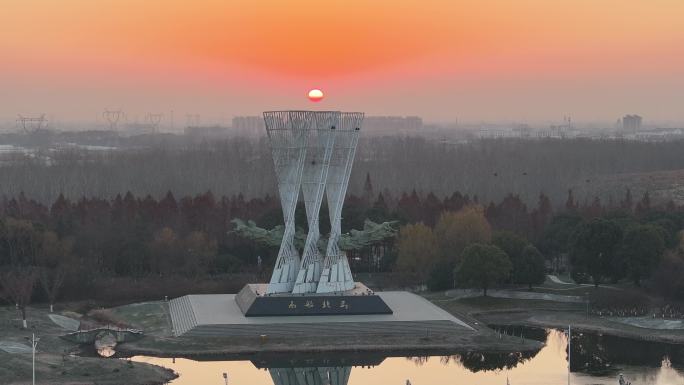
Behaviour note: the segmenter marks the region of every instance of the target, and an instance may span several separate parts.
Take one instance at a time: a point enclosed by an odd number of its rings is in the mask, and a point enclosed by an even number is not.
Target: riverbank
[[[543,346],[537,341],[506,336],[499,337],[495,332],[488,330],[467,335],[427,335],[421,338],[408,338],[380,335],[340,339],[312,336],[308,338],[267,338],[263,340],[259,337],[210,338],[173,337],[165,338],[151,337],[121,345],[118,352],[125,356],[142,355],[164,357],[179,357],[199,359],[208,359],[220,356],[222,360],[241,359],[250,359],[250,357],[268,354],[335,353],[366,353],[381,352],[385,354],[399,356],[403,353],[414,355],[450,355],[472,351],[485,352],[505,352],[536,351]]]
[[[613,318],[589,316],[584,303],[551,301],[538,299],[475,297],[454,297],[443,292],[423,295],[427,299],[471,326],[474,330],[463,328],[447,333],[415,333],[411,336],[405,336],[376,334],[337,338],[316,335],[309,338],[259,335],[235,337],[173,337],[167,302],[162,301],[131,304],[98,311],[99,315],[113,322],[144,330],[145,338],[116,346],[117,357],[144,356],[187,358],[198,360],[251,360],[269,355],[364,354],[381,354],[387,356],[445,356],[476,352],[489,353],[534,352],[542,348],[543,343],[532,339],[501,335],[485,325],[501,325],[564,329],[570,324],[576,332],[589,332],[641,340],[684,345],[684,329],[649,329],[621,322]],[[29,330],[21,330],[17,310],[12,307],[0,308],[0,346],[19,346],[18,351],[10,353],[0,349],[0,378],[7,384],[26,384],[31,379],[31,360],[30,349],[26,340],[34,331],[40,339],[37,357],[37,382],[45,384],[125,384],[134,385],[161,384],[175,377],[173,372],[157,366],[125,360],[80,357],[81,347],[58,338],[69,331],[50,321],[48,308],[44,307],[29,308]],[[73,311],[61,311],[62,315],[78,319],[77,306],[65,306]]]
[[[499,335],[476,320],[467,322],[474,330],[463,327],[447,334],[426,331],[407,336],[377,334],[338,338],[315,335],[306,338],[296,337],[252,336],[227,338],[173,337],[167,302],[159,301],[132,304],[97,311],[98,316],[114,324],[122,324],[145,331],[145,337],[137,341],[122,343],[116,347],[117,357],[127,357],[139,355],[166,357],[182,357],[201,360],[246,360],[267,355],[314,354],[321,353],[381,353],[386,356],[410,356],[451,355],[475,351],[484,353],[535,352],[544,345],[539,341]],[[176,377],[176,373],[157,366],[125,360],[81,356],[82,350],[93,350],[90,345],[80,346],[59,338],[70,331],[51,321],[47,307],[28,308],[29,330],[21,329],[18,311],[12,307],[0,307],[0,346],[15,347],[12,353],[0,349],[0,376],[5,384],[27,384],[31,378],[31,351],[26,339],[34,332],[40,339],[36,361],[36,376],[38,384],[111,384],[143,385],[162,384]],[[79,305],[62,305],[59,309],[68,309],[55,313],[74,319],[80,319]]]
[[[488,325],[517,326],[564,329],[571,325],[574,331],[597,333],[638,340],[676,344],[684,344],[684,329],[660,329],[639,327],[623,322],[618,318],[589,315],[584,304],[557,302],[553,301],[482,297],[460,298],[453,298],[441,293],[434,293],[427,296],[431,301],[454,315],[464,318],[475,320]]]

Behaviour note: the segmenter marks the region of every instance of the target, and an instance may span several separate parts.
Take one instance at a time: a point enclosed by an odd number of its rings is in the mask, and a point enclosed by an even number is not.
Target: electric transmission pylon
[[[154,133],[157,133],[160,124],[164,115],[165,114],[157,113],[147,113],[146,117],[145,118],[146,123],[150,125],[151,126]]]
[[[112,131],[116,131],[118,127],[118,123],[123,116],[124,115],[122,109],[114,110],[105,109],[103,113],[103,118],[109,123],[111,132]]]
[[[44,113],[37,116],[33,116],[29,117],[18,114],[18,117],[17,121],[18,123],[26,133],[31,133],[47,128],[47,120]]]

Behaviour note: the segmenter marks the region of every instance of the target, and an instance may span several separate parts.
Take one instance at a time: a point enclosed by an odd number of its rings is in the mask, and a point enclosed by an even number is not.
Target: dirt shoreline
[[[163,357],[204,358],[219,357],[224,360],[235,360],[248,359],[252,356],[275,354],[305,354],[324,353],[333,354],[356,353],[382,353],[388,356],[411,355],[451,355],[475,351],[484,353],[530,351],[538,351],[544,344],[540,342],[528,339],[523,340],[508,336],[500,337],[488,329],[474,332],[465,332],[456,336],[439,335],[421,338],[402,338],[395,336],[367,336],[362,339],[338,341],[323,341],[319,338],[296,339],[292,338],[283,338],[263,344],[256,339],[242,338],[178,338],[174,340],[150,338],[120,345],[118,351],[121,355],[128,356],[141,355]]]
[[[536,311],[519,310],[515,311],[492,311],[472,313],[473,317],[480,319],[484,323],[490,325],[534,327],[564,329],[571,325],[573,330],[579,332],[596,333],[642,341],[684,345],[684,330],[658,329],[642,328],[621,323],[600,317],[592,317],[588,318],[582,314],[568,312],[546,311]]]

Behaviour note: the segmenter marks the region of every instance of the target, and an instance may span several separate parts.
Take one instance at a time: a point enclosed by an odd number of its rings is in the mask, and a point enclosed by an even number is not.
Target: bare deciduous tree
[[[14,267],[0,274],[0,283],[3,289],[2,294],[6,299],[15,303],[21,312],[22,316],[22,324],[23,328],[27,328],[26,308],[30,303],[33,291],[38,275],[37,270],[30,265],[25,267]]]
[[[76,262],[73,259],[73,239],[60,239],[56,233],[51,231],[46,231],[42,233],[41,246],[36,258],[39,268],[39,280],[50,302],[50,312],[53,312],[54,304],[58,296],[65,279],[68,267],[73,267]]]
[[[65,269],[59,266],[54,268],[47,268],[45,267],[40,269],[40,273],[39,280],[49,300],[50,306],[50,312],[52,313],[54,309],[54,305],[58,296],[66,275]]]

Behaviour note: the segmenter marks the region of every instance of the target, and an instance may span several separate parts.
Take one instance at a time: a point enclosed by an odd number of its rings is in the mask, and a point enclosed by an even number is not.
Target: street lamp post
[[[568,385],[570,385],[571,367],[571,340],[572,336],[571,331],[571,324],[570,326],[569,324],[567,334],[568,332]]]
[[[35,333],[33,333],[31,339],[29,340],[31,344],[32,348],[32,384],[35,385],[35,362],[36,348],[38,343],[40,339],[35,337]],[[28,339],[28,336],[24,338]]]

